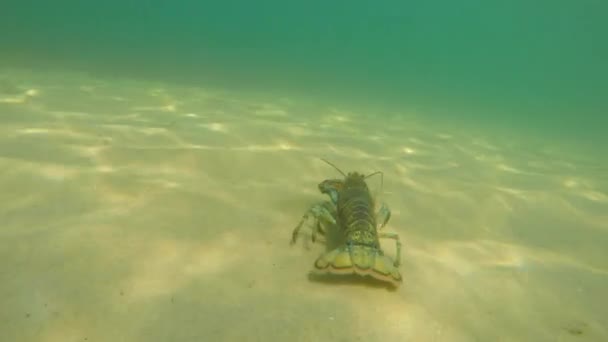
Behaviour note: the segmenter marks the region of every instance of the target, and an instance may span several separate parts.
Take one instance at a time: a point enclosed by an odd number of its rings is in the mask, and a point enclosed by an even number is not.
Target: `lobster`
[[[322,181],[318,186],[320,192],[329,196],[330,200],[315,204],[305,213],[300,222],[293,231],[291,244],[294,244],[303,223],[311,216],[315,217],[316,225],[312,232],[312,240],[315,241],[317,233],[325,234],[327,224],[337,227],[341,238],[337,247],[324,253],[315,260],[313,273],[322,274],[356,274],[362,276],[369,276],[397,287],[402,283],[402,277],[398,269],[400,264],[401,244],[398,234],[378,231],[385,226],[390,218],[390,210],[384,202],[380,206],[378,212],[374,212],[375,202],[364,180],[376,174],[383,176],[381,172],[375,172],[366,176],[357,172],[350,172],[346,174],[333,164],[326,160],[322,159],[343,175],[345,179],[330,179]],[[384,254],[379,242],[379,238],[389,238],[395,240],[396,246],[396,256],[394,260]]]

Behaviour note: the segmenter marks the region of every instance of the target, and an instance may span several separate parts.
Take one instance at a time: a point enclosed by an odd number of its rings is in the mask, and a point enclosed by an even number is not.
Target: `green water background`
[[[88,71],[97,75],[116,75],[203,86],[214,86],[286,96],[301,96],[328,103],[380,113],[384,111],[414,111],[432,119],[486,124],[579,143],[601,150],[607,145],[608,109],[608,2],[601,0],[567,1],[436,1],[276,1],[162,1],[158,0],[54,1],[4,1],[0,13],[0,66],[63,68]]]

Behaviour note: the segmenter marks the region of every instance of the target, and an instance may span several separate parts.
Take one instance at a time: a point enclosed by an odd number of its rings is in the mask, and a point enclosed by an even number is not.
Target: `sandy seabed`
[[[358,113],[281,98],[271,101],[226,92],[126,80],[95,79],[84,74],[3,69],[0,73],[0,341],[455,341],[608,341],[608,176],[606,160],[551,141],[433,122],[413,113]],[[364,281],[314,281],[307,276],[324,245],[311,243],[307,228],[296,245],[290,246],[291,231],[311,204],[324,200],[316,186],[322,180],[340,175],[318,157],[327,158],[346,171],[385,172],[381,198],[393,209],[387,231],[399,233],[403,244],[401,272],[405,283],[395,291]],[[393,241],[382,241],[387,255],[394,256]],[[370,178],[370,186],[378,190],[378,178]]]

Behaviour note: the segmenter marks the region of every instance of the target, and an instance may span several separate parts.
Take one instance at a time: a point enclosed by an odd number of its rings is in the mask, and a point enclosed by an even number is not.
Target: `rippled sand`
[[[608,175],[606,158],[553,141],[431,122],[415,114],[374,113],[383,119],[287,99],[263,100],[223,92],[123,80],[99,80],[77,73],[47,73],[7,70],[0,71],[0,340],[5,341],[579,341],[608,341],[608,252]],[[404,244],[401,271],[406,281],[396,292],[358,281],[314,282],[307,275],[324,245],[309,243],[305,234],[294,247],[289,245],[292,230],[309,205],[324,199],[315,187],[321,180],[340,176],[318,157],[327,158],[346,171],[384,171],[383,197],[394,213],[386,230],[399,233]],[[386,254],[393,255],[393,241],[385,242]],[[371,178],[370,185],[379,191],[378,179]]]

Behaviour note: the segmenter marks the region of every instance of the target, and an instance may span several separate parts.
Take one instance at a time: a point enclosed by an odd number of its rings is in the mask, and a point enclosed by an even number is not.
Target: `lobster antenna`
[[[345,177],[347,177],[345,173],[342,171],[336,166],[330,162],[323,158],[319,158],[322,160],[333,167]]]
[[[382,191],[383,187],[383,172],[381,171],[378,171],[374,172],[366,176],[365,177],[366,180],[368,178],[375,175],[380,174],[381,178],[381,186],[380,191]]]

